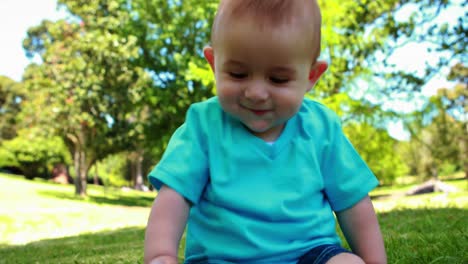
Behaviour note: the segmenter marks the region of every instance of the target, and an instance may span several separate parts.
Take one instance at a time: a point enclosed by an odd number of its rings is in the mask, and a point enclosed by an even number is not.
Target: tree
[[[468,102],[468,95],[467,84],[468,72],[462,64],[456,64],[452,68],[448,78],[458,82],[452,89],[443,88],[439,89],[437,94],[431,97],[430,100],[421,111],[417,111],[411,114],[412,122],[407,123],[407,127],[411,133],[412,139],[418,142],[423,147],[420,151],[425,157],[426,164],[423,165],[431,176],[437,177],[438,172],[443,164],[448,162],[464,169],[466,175],[468,175],[467,160],[468,132],[468,118],[467,114]]]
[[[466,1],[435,0],[418,0],[416,1],[396,1],[394,11],[386,14],[385,22],[374,25],[375,29],[380,24],[384,32],[388,33],[382,53],[377,57],[383,64],[373,61],[380,67],[373,71],[373,75],[381,79],[380,88],[382,98],[387,99],[397,96],[413,99],[420,94],[422,87],[432,78],[440,74],[442,69],[465,59],[467,31],[463,12],[451,12],[451,23],[445,19],[440,22],[441,14],[449,8],[461,10],[465,10]],[[420,65],[421,69],[416,69],[409,71],[400,69],[392,58],[393,54],[403,47],[416,43],[420,44],[420,48],[427,51],[427,59],[424,65]]]
[[[130,14],[124,9],[125,1],[110,1],[106,4],[99,1],[64,1],[74,8],[82,11],[81,18],[75,23],[63,20],[53,23],[45,20],[39,26],[28,29],[28,37],[24,42],[24,47],[30,55],[37,54],[41,56],[43,63],[39,65],[30,65],[24,76],[29,95],[22,118],[24,124],[39,124],[62,137],[72,155],[76,172],[75,183],[77,195],[86,195],[86,180],[89,169],[95,162],[126,147],[128,128],[132,125],[129,121],[133,108],[133,101],[138,99],[149,79],[148,74],[142,69],[134,66],[131,61],[139,56],[136,38],[123,32],[131,19]]]
[[[430,128],[433,134],[439,138],[433,148],[434,155],[454,164],[455,164],[464,170],[466,176],[468,177],[468,87],[468,70],[463,64],[459,63],[451,68],[448,79],[456,82],[455,86],[451,89],[443,88],[439,89],[437,94],[430,99],[434,109],[438,114],[433,120]]]
[[[409,170],[408,173],[410,176],[423,175],[422,171],[424,171],[420,169],[421,162],[425,160],[421,152],[422,146],[418,141],[414,140],[410,140],[406,141],[400,141],[397,146],[396,151],[399,155],[399,156],[405,163]]]
[[[456,130],[458,133],[455,138],[459,143],[460,151],[459,160],[461,161],[465,174],[465,178],[468,178],[468,69],[464,64],[458,63],[452,67],[448,77],[449,80],[456,81],[457,83],[451,91],[446,89],[439,93],[445,103],[445,107],[448,113],[457,120],[459,125]]]
[[[209,23],[215,12],[216,4],[209,1],[201,1],[189,0],[176,2],[156,0],[148,1],[132,1],[132,10],[138,15],[138,20],[134,21],[131,32],[136,36],[142,55],[134,62],[152,75],[152,83],[147,88],[141,102],[132,118],[139,128],[133,131],[138,140],[133,141],[134,145],[129,156],[133,168],[135,187],[140,188],[142,181],[142,172],[141,163],[144,157],[152,157],[152,164],[156,163],[163,151],[173,131],[184,121],[187,108],[191,103],[205,99],[213,95],[213,91],[201,82],[188,78],[190,65],[195,63],[204,64],[201,54],[202,48],[208,43]]]
[[[440,73],[440,69],[457,61],[463,61],[466,51],[466,23],[461,15],[455,24],[438,23],[437,19],[446,8],[459,5],[461,9],[467,4],[454,1],[440,1],[418,0],[416,1],[322,1],[324,17],[325,54],[332,63],[331,75],[326,74],[319,84],[323,84],[325,88],[318,86],[313,96],[317,98],[325,97],[323,101],[341,115],[345,126],[355,127],[357,121],[362,125],[370,124],[377,130],[384,127],[386,122],[404,117],[400,109],[381,108],[382,103],[396,100],[412,100],[421,96],[420,92],[425,83]],[[430,57],[437,59],[427,62],[423,71],[405,72],[389,62],[395,51],[407,44],[425,42]],[[360,138],[367,138],[367,133],[376,134],[366,130],[349,135],[352,142],[360,142]],[[362,155],[379,156],[378,149],[372,150],[369,145]],[[461,142],[452,134],[444,134],[444,142]],[[373,142],[381,140],[377,145],[388,146],[388,139],[377,135]],[[458,107],[464,99],[466,101],[466,97],[457,97]],[[394,156],[394,160],[399,159],[395,153],[389,152],[388,157]],[[404,17],[399,14],[405,12],[410,15]],[[446,122],[447,127],[457,122]],[[353,12],[345,12],[349,8]],[[429,101],[428,97],[421,100]],[[461,112],[459,106],[456,111]],[[427,153],[419,154],[428,156]],[[390,147],[386,151],[392,151]]]
[[[212,93],[195,81],[189,82],[179,76],[185,76],[188,63],[207,41],[207,23],[203,23],[210,13],[210,3],[191,1],[172,2],[159,0],[149,1],[144,0],[128,2],[124,1],[79,1],[61,0],[61,4],[73,15],[70,19],[53,22],[45,21],[40,25],[29,30],[24,46],[28,53],[40,55],[43,61],[42,65],[31,65],[25,75],[25,82],[31,95],[28,99],[28,108],[23,113],[23,123],[41,123],[43,127],[51,127],[54,132],[62,136],[73,154],[77,177],[76,192],[82,195],[86,192],[86,175],[92,164],[110,154],[121,151],[133,151],[132,160],[139,166],[142,154],[152,152],[155,147],[161,148],[167,143],[170,133],[183,121],[185,110],[193,101],[208,97]],[[141,184],[141,173],[136,173],[136,183]]]
[[[352,143],[361,156],[363,158],[382,184],[392,184],[397,177],[404,175],[408,172],[408,168],[401,158],[402,157],[394,155],[397,145],[397,141],[389,136],[385,129],[372,127],[370,124],[353,122],[353,123],[348,124],[344,130],[347,136],[352,139]]]
[[[22,84],[15,81],[9,78],[4,76],[0,76],[0,145],[3,140],[11,139],[15,137],[17,133],[17,124],[16,115],[20,112],[21,108],[21,103],[24,97],[23,92]]]

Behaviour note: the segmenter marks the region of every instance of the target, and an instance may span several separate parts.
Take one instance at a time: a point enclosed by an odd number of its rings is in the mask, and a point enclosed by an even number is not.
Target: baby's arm
[[[182,196],[172,189],[163,185],[159,191],[157,196],[153,204],[149,218],[146,230],[144,248],[144,260],[145,264],[178,264],[177,258],[179,243],[182,235],[184,231],[188,216],[190,205]]]
[[[385,250],[382,236],[372,203],[369,197],[367,196],[351,208],[336,213],[341,228],[348,242],[354,253],[361,257],[367,264],[387,263]]]

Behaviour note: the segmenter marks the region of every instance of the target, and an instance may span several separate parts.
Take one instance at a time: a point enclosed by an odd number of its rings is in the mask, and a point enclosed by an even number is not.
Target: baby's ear
[[[311,84],[311,88],[315,85],[318,80],[327,69],[328,67],[328,63],[324,61],[317,61],[312,67],[312,68],[309,74],[309,80]]]
[[[204,56],[208,63],[209,63],[212,70],[214,72],[215,69],[214,64],[214,52],[212,47],[210,46],[206,46],[203,50]]]

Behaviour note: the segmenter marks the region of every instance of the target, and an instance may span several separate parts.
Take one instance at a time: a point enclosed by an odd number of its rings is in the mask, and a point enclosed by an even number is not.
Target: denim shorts
[[[324,264],[328,261],[333,257],[341,253],[352,253],[338,245],[330,244],[326,244],[328,245],[321,245],[312,249],[305,254],[299,259],[298,264]]]

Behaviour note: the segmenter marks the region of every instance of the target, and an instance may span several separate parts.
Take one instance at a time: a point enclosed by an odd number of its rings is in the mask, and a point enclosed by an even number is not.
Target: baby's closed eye
[[[276,84],[283,84],[288,82],[289,80],[289,78],[283,77],[275,77],[273,76],[269,78],[271,82],[275,83]]]
[[[246,73],[238,72],[229,72],[230,77],[231,77],[235,79],[243,79],[247,77],[247,74]]]

